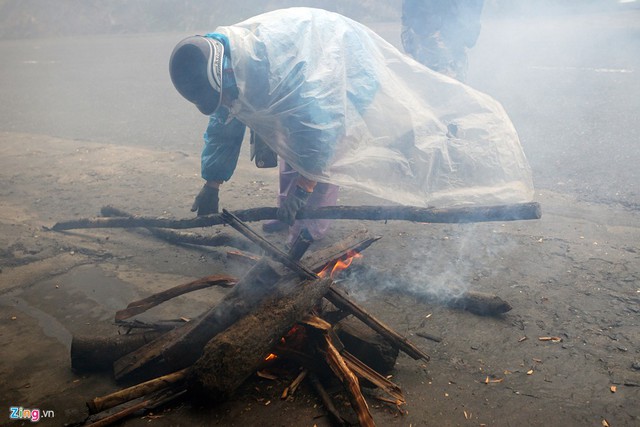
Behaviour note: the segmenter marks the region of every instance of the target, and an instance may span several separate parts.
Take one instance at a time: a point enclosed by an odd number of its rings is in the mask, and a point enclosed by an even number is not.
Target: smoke
[[[517,244],[511,236],[501,232],[502,224],[485,223],[450,225],[434,232],[425,232],[423,236],[417,235],[410,238],[412,248],[408,248],[400,241],[399,249],[393,246],[395,242],[386,242],[381,254],[372,249],[366,253],[337,279],[344,279],[340,284],[347,288],[353,298],[360,301],[364,301],[372,297],[372,291],[396,294],[415,298],[419,300],[446,303],[462,296],[473,287],[480,288],[493,280],[499,280],[501,271],[508,268],[504,263],[509,253],[517,248]]]
[[[522,145],[532,167],[535,187],[573,194],[584,200],[620,204],[632,207],[640,206],[640,170],[635,166],[640,160],[640,149],[637,143],[637,127],[631,112],[640,109],[640,80],[636,77],[640,69],[640,56],[636,55],[640,33],[640,1],[620,2],[616,0],[513,2],[495,0],[486,2],[482,20],[482,27],[478,43],[469,53],[469,84],[495,98],[502,103],[519,133]],[[602,179],[599,171],[606,171],[607,179]]]

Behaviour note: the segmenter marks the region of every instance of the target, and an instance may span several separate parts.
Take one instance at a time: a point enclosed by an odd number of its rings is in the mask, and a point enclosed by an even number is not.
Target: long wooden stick
[[[117,412],[95,421],[87,425],[91,427],[104,427],[109,426],[142,410],[153,410],[170,402],[186,394],[186,389],[180,389],[178,390],[166,390],[157,392],[148,397],[144,400],[140,402],[127,407]]]
[[[330,289],[326,296],[329,301],[337,307],[343,310],[348,311],[383,337],[392,345],[407,354],[415,360],[422,359],[426,361],[430,361],[430,356],[422,351],[407,339],[384,324],[348,298],[348,296],[334,285]]]
[[[103,418],[89,424],[88,423],[88,427],[105,427],[113,424],[119,421],[140,410],[145,409],[152,405],[155,401],[151,399],[148,399],[124,409],[116,413]]]
[[[117,311],[115,317],[116,322],[127,319],[133,316],[144,312],[172,298],[197,290],[214,286],[231,287],[237,283],[237,279],[230,276],[218,275],[214,275],[198,279],[191,282],[173,287],[137,301],[131,302],[126,309]]]
[[[235,215],[224,209],[222,216],[225,222],[230,225],[250,240],[258,245],[267,252],[270,256],[296,272],[301,273],[302,276],[308,279],[317,279],[318,277],[313,271],[293,259],[286,253],[280,250],[254,231]]]
[[[173,244],[184,245],[193,245],[213,247],[228,246],[244,250],[254,250],[258,249],[252,243],[229,234],[221,232],[211,236],[199,234],[191,232],[182,232],[164,228],[147,227],[146,229],[154,235],[154,236]],[[131,213],[112,206],[105,206],[101,208],[101,215],[104,217],[133,217]]]
[[[425,208],[409,206],[335,206],[301,210],[297,215],[296,219],[329,219],[374,220],[378,221],[397,220],[431,223],[462,223],[496,221],[506,221],[539,219],[541,215],[541,208],[538,202],[507,205],[452,208]],[[58,222],[50,229],[57,231],[85,228],[118,228],[149,227],[183,229],[206,227],[223,224],[222,214],[212,214],[212,215],[183,219],[150,218],[136,215],[132,216],[115,218],[88,218]],[[235,211],[235,215],[243,221],[249,222],[276,219],[277,208],[273,207],[258,208]]]
[[[150,380],[118,391],[102,397],[98,397],[86,403],[91,415],[112,408],[121,404],[147,395],[152,393],[169,387],[186,379],[189,369],[186,368],[179,371]]]

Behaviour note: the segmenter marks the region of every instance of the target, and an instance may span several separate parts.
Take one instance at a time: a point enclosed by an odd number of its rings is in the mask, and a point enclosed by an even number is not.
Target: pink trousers
[[[287,241],[291,245],[302,229],[306,228],[309,232],[314,240],[319,240],[323,238],[327,232],[330,226],[331,220],[317,220],[297,220],[289,229],[289,233]],[[328,206],[334,206],[337,202],[339,187],[335,185],[324,183],[318,183],[315,188],[308,201],[305,207],[314,208]],[[279,160],[279,183],[278,206],[283,202],[289,192],[292,191],[299,174],[284,161],[281,157]]]

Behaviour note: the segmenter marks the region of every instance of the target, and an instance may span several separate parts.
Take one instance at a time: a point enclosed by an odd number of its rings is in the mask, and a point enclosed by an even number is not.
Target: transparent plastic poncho
[[[240,94],[230,108],[231,114],[256,132],[282,158],[307,178],[359,190],[399,204],[429,207],[506,204],[530,201],[534,195],[530,169],[512,122],[498,101],[455,80],[432,71],[405,55],[365,26],[340,15],[317,9],[291,8],[263,14],[232,26],[219,27],[216,31],[229,37],[232,66]]]

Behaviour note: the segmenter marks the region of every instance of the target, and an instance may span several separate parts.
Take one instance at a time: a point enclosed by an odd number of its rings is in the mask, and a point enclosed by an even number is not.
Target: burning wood
[[[358,418],[360,426],[375,426],[374,422],[368,406],[360,390],[360,386],[357,378],[349,368],[344,360],[342,356],[333,343],[329,335],[325,335],[326,347],[326,361],[336,375],[345,386],[349,394],[350,399]]]
[[[248,215],[252,218],[268,219],[275,215],[275,210],[263,218],[265,211],[234,215],[229,212],[190,220],[145,219],[140,217],[112,218],[56,224],[55,229],[102,226],[170,227],[183,228],[226,222],[266,252],[266,256],[257,261],[247,257],[254,265],[240,280],[225,276],[211,276],[172,288],[132,303],[116,314],[117,322],[129,318],[178,295],[215,285],[234,286],[218,304],[193,320],[162,333],[116,360],[113,365],[116,380],[148,379],[143,383],[87,403],[94,414],[141,398],[141,403],[130,404],[115,415],[102,418],[103,424],[130,414],[135,409],[143,409],[178,395],[187,389],[218,398],[229,398],[245,380],[267,363],[277,363],[283,360],[296,360],[305,368],[282,394],[285,399],[308,377],[336,424],[346,424],[345,420],[336,409],[318,377],[330,371],[341,381],[361,426],[375,426],[374,420],[360,388],[360,380],[389,394],[391,403],[402,406],[405,400],[401,389],[352,353],[348,343],[343,343],[329,317],[310,316],[319,306],[319,301],[324,297],[341,311],[351,314],[382,337],[393,347],[416,359],[429,360],[429,356],[408,340],[365,311],[333,283],[332,277],[345,268],[378,238],[361,233],[308,256],[299,262],[310,242],[303,238],[297,242],[289,253],[282,252],[244,224],[239,216]],[[367,219],[402,219],[415,221],[446,222],[517,219],[539,215],[539,206],[520,206],[443,210],[404,208],[326,209],[322,212],[306,211],[306,217],[330,217],[338,211],[344,216],[368,214]]]
[[[215,399],[227,398],[250,376],[254,373],[271,353],[274,346],[293,324],[307,315],[329,289],[330,279],[309,280],[300,285],[296,285],[293,291],[282,296],[284,289],[293,285],[290,281],[283,281],[276,289],[275,296],[267,299],[256,309],[210,340],[205,347],[202,355],[193,366],[190,377],[192,389],[201,390]]]
[[[185,324],[171,331],[154,341],[116,361],[114,368],[116,379],[120,380],[128,377],[147,378],[172,372],[190,365],[200,356],[207,341],[258,306],[260,302],[273,292],[274,286],[279,278],[287,274],[285,270],[270,263],[267,259],[263,259],[260,263],[256,264],[221,301],[221,302],[199,318]],[[362,250],[374,242],[375,238],[367,237],[359,241],[360,233],[323,250],[315,252],[307,260],[312,269],[322,269],[325,265],[343,257],[345,252],[352,250]],[[290,278],[292,283],[299,281],[296,276]]]

